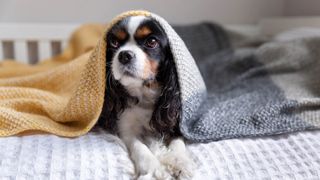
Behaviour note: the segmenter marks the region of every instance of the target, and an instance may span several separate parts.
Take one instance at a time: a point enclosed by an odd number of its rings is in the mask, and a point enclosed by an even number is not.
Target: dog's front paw
[[[170,174],[170,173],[167,172],[166,168],[162,165],[161,164],[155,156],[149,155],[145,155],[143,159],[139,159],[141,160],[136,163],[136,169],[138,176],[137,180],[171,180],[172,178]]]
[[[179,153],[172,151],[164,155],[161,159],[161,164],[162,162],[164,166],[165,165],[171,175],[177,179],[182,180],[187,180],[192,179],[196,165],[188,155],[187,153]]]
[[[173,180],[172,176],[171,175],[166,169],[163,165],[160,165],[154,172],[154,177],[158,180]]]
[[[159,167],[161,168],[156,169],[152,172],[150,172],[146,174],[144,174],[140,173],[137,179],[138,180],[173,180],[172,176],[168,173],[164,167]]]

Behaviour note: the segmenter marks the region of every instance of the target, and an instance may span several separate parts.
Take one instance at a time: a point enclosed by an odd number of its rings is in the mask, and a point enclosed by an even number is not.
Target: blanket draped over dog
[[[86,133],[93,127],[101,113],[104,98],[105,80],[105,55],[106,49],[105,34],[112,25],[125,17],[139,15],[151,17],[160,23],[167,35],[178,73],[182,104],[182,116],[180,127],[182,133],[188,140],[202,142],[239,137],[270,135],[319,128],[320,124],[319,74],[320,70],[320,53],[318,49],[320,45],[320,36],[312,36],[296,38],[277,38],[256,48],[243,48],[232,50],[227,36],[223,30],[217,26],[209,25],[204,25],[204,31],[212,30],[212,36],[216,41],[205,43],[207,38],[199,31],[184,32],[184,28],[175,28],[188,45],[189,50],[179,36],[165,20],[154,14],[144,11],[131,11],[120,15],[113,20],[105,30],[100,25],[92,25],[84,26],[74,33],[67,48],[61,55],[34,66],[22,65],[7,61],[0,64],[0,136],[8,136],[27,131],[37,130],[70,137],[78,136]],[[195,62],[189,51],[190,50],[197,61]]]

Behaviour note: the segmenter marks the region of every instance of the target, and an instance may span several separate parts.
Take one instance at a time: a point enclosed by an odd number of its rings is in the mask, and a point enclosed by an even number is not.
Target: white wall
[[[290,16],[319,16],[320,14],[320,0],[285,0],[285,5],[284,14]]]
[[[214,21],[231,24],[244,23],[255,23],[261,18],[266,17],[281,16],[283,12],[284,0],[0,0],[0,22],[72,22],[76,23],[91,22],[106,22],[110,20],[119,13],[131,9],[146,9],[157,13],[164,17],[171,23],[187,23],[201,21],[205,20]]]

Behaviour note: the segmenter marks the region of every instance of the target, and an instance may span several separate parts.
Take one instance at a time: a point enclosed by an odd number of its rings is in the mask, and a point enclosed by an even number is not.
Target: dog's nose
[[[122,63],[124,65],[129,63],[135,58],[135,54],[131,51],[122,51],[121,53],[120,51],[118,58],[120,63]]]

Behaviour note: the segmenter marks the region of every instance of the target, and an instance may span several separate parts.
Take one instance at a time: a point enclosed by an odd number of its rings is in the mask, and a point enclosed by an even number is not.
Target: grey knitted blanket
[[[159,22],[167,35],[178,76],[182,106],[182,116],[180,122],[180,129],[183,135],[191,141],[203,142],[240,137],[249,137],[278,134],[304,130],[316,129],[320,127],[320,93],[319,89],[320,83],[320,50],[320,36],[318,30],[300,34],[290,33],[281,35],[265,43],[249,48],[242,45],[242,48],[232,48],[231,44],[241,45],[241,43],[230,42],[227,33],[217,25],[207,23],[198,26],[178,27],[174,30],[168,22],[156,14],[145,12],[140,14],[147,16]],[[129,13],[118,17],[131,16],[139,15],[139,13]]]
[[[191,141],[200,142],[205,142],[231,138],[249,137],[280,134],[298,131],[315,129],[320,128],[320,35],[312,31],[299,34],[288,32],[256,47],[232,48],[227,34],[221,27],[211,24],[203,24],[199,26],[188,27],[175,27],[176,31],[182,38],[196,61],[208,90],[203,90],[200,79],[199,84],[188,82],[188,87],[182,84],[182,93],[188,89],[192,89],[188,94],[187,100],[183,99],[183,115],[180,128],[184,136]],[[181,76],[179,81],[194,81],[194,77],[190,79]],[[179,63],[177,68],[179,72]]]

